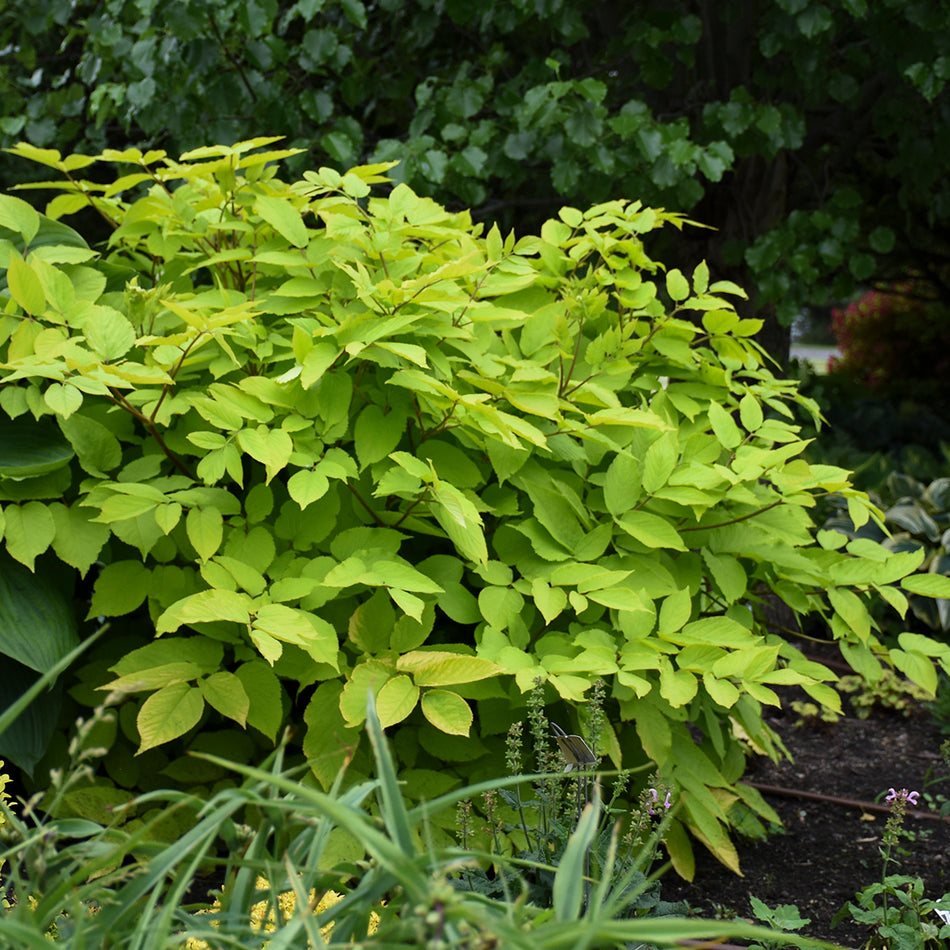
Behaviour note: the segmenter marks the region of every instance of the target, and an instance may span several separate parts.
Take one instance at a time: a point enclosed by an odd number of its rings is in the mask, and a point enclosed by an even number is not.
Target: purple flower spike
[[[904,788],[897,790],[893,788],[889,788],[888,793],[884,800],[888,805],[900,800],[914,805],[918,804],[919,792],[915,791],[909,791]]]
[[[672,793],[668,792],[665,798],[664,807],[667,811],[672,805]]]

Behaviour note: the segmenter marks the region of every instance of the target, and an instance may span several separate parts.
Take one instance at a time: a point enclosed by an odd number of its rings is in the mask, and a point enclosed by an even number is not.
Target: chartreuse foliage
[[[891,662],[932,688],[935,660],[950,669],[948,649],[920,638],[887,656],[867,608],[872,594],[905,608],[899,584],[921,557],[814,528],[810,510],[821,495],[842,492],[856,525],[880,516],[840,468],[805,463],[792,409],[815,410],[790,381],[774,377],[752,337],[760,322],[738,317],[730,301],[743,292],[699,265],[689,277],[650,259],[644,242],[655,229],[684,226],[683,217],[620,199],[584,210],[566,207],[534,237],[505,237],[398,185],[384,198],[370,193],[388,166],[309,172],[292,185],[278,179],[275,162],[291,153],[260,140],[194,150],[175,161],[160,152],[68,156],[22,144],[12,152],[58,171],[46,217],[15,196],[1,197],[5,302],[0,329],[5,425],[23,445],[18,473],[2,478],[5,550],[28,568],[51,555],[94,580],[88,617],[119,617],[114,654],[84,670],[84,683],[129,695],[120,720],[146,756],[169,743],[187,744],[214,713],[272,739],[290,718],[324,788],[351,755],[354,776],[370,768],[362,728],[370,689],[384,727],[400,724],[395,745],[412,794],[431,793],[437,769],[497,775],[503,735],[539,677],[550,697],[581,706],[594,679],[610,679],[613,722],[598,750],[616,765],[652,759],[681,790],[682,809],[668,836],[672,855],[685,874],[691,866],[683,822],[728,865],[736,862],[726,831],[729,807],[740,798],[761,815],[770,811],[753,790],[739,784],[746,746],[775,756],[780,745],[761,715],[777,684],[800,684],[818,703],[837,704],[831,674],[763,625],[760,604],[774,594],[798,612],[824,615],[852,665],[872,678]],[[99,253],[53,219],[91,206],[113,229]]]
[[[9,862],[4,881],[20,899],[0,904],[0,948],[82,950],[89,947],[137,947],[145,950],[231,948],[318,948],[329,946],[404,948],[429,947],[503,947],[515,950],[564,950],[576,947],[682,946],[684,941],[718,941],[731,936],[766,941],[776,933],[740,919],[718,920],[679,917],[639,914],[636,905],[645,888],[632,872],[613,863],[620,846],[615,829],[610,865],[595,875],[584,896],[585,852],[593,840],[601,807],[598,794],[584,810],[558,865],[534,862],[532,868],[550,875],[554,882],[549,902],[509,898],[520,889],[523,862],[456,846],[434,847],[431,832],[433,816],[474,795],[504,792],[522,778],[498,778],[462,788],[414,807],[405,800],[389,744],[369,703],[367,729],[372,746],[374,779],[363,779],[343,791],[338,781],[326,792],[306,786],[296,770],[282,771],[280,749],[262,767],[234,766],[242,781],[202,801],[166,791],[143,796],[157,814],[136,828],[79,820],[38,819],[31,809],[6,816],[10,827],[0,858]],[[512,887],[505,898],[474,893],[458,886],[459,871],[477,856],[492,858]],[[149,847],[149,830],[188,804],[203,806],[194,826],[171,843]],[[341,832],[363,841],[367,860],[358,868],[334,860],[332,841]],[[209,867],[223,883],[213,902],[205,897]],[[242,823],[245,808],[259,811],[254,825]],[[216,845],[223,837],[230,845],[223,860],[217,857]],[[782,945],[819,946],[813,941],[792,937]]]

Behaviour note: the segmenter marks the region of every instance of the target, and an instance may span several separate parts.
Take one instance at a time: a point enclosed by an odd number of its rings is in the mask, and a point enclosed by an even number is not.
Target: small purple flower
[[[917,805],[920,792],[914,791],[909,791],[906,789],[895,790],[892,786],[888,791],[888,795],[884,799],[885,803],[892,804],[899,800],[909,803],[912,805]]]
[[[672,805],[672,793],[667,791],[663,804],[664,810],[668,810]],[[654,805],[659,805],[659,795],[656,789],[651,787],[648,790],[652,797]],[[651,806],[649,809],[649,814],[654,815],[658,812]]]

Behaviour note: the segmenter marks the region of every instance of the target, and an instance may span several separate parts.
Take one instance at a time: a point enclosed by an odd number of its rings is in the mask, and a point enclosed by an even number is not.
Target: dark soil
[[[734,875],[706,852],[698,853],[693,883],[684,882],[671,871],[661,884],[664,900],[683,899],[702,916],[733,915],[751,919],[750,894],[770,905],[794,904],[811,923],[800,933],[856,948],[866,945],[868,930],[848,919],[832,929],[832,917],[857,891],[881,878],[880,844],[888,814],[852,805],[765,792],[765,799],[781,817],[784,828],[764,841],[737,840],[742,876]],[[782,737],[794,760],[775,764],[766,759],[753,760],[744,779],[759,784],[879,804],[890,786],[950,797],[950,780],[940,781],[948,773],[938,750],[945,737],[925,708],[915,708],[908,717],[893,711],[876,711],[865,721],[850,714],[832,725],[817,719],[805,721],[790,708],[775,711],[770,723]],[[888,872],[920,876],[926,884],[925,896],[936,899],[950,892],[950,819],[941,821],[907,815],[904,826],[917,840],[903,839],[900,846],[909,852]],[[922,794],[917,810],[928,810]]]

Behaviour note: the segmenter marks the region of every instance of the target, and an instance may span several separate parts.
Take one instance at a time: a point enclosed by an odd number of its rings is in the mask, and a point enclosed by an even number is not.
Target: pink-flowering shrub
[[[870,291],[844,308],[832,310],[832,328],[842,355],[829,361],[829,371],[849,376],[856,382],[874,392],[885,396],[912,397],[925,400],[950,398],[950,314],[945,306],[928,295],[926,285],[919,281],[906,281],[887,291]]]

